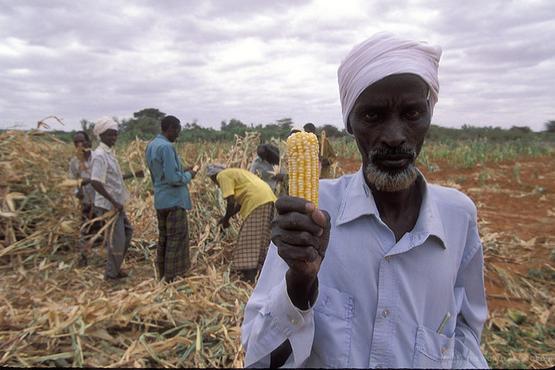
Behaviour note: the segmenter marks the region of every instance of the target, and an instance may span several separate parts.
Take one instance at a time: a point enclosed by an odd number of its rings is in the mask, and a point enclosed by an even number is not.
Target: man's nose
[[[404,123],[397,118],[393,118],[385,125],[383,130],[381,139],[382,143],[390,147],[398,147],[404,144],[407,140],[406,132]]]

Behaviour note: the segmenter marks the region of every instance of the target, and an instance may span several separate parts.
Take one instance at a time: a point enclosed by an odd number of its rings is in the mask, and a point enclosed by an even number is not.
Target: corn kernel
[[[290,136],[287,141],[289,164],[289,195],[303,198],[313,203],[318,207],[319,166],[318,156],[319,150],[318,138],[313,133],[299,132]]]

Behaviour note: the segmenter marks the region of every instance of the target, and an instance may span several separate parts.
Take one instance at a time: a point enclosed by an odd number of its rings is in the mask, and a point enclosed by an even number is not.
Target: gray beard
[[[398,172],[392,173],[386,172],[380,169],[370,160],[365,169],[365,176],[368,182],[374,185],[377,190],[387,192],[395,192],[409,188],[415,181],[418,175],[418,172],[414,163],[410,163],[406,168]]]

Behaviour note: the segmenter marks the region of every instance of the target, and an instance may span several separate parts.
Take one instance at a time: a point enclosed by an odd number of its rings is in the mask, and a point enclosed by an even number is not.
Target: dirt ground
[[[489,355],[490,366],[531,367],[534,360],[540,360],[536,364],[553,366],[555,362],[553,345],[555,322],[555,315],[553,294],[555,290],[555,202],[555,159],[550,156],[534,158],[520,158],[516,161],[488,163],[467,169],[456,168],[445,161],[434,161],[432,168],[419,167],[429,182],[457,188],[469,196],[477,206],[480,232],[484,246],[485,270],[485,281],[490,320],[487,324],[483,341],[494,343],[486,349],[499,356]],[[515,321],[520,329],[528,324],[531,331],[536,330],[538,324],[545,325],[547,332],[536,336],[526,332],[521,336],[534,338],[534,341],[520,341],[509,333],[515,330]],[[342,173],[354,172],[359,169],[361,161],[343,158],[338,161]],[[542,357],[526,346],[537,343],[548,354]]]

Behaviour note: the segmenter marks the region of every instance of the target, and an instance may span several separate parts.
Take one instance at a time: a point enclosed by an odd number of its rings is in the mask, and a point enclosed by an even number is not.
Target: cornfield
[[[72,147],[42,132],[4,132],[0,138],[1,198],[1,221],[0,268],[2,272],[0,318],[0,365],[7,366],[220,367],[241,367],[240,328],[243,307],[251,292],[251,286],[230,275],[229,255],[238,230],[236,222],[225,235],[216,224],[223,209],[216,190],[209,180],[200,173],[190,188],[196,207],[189,213],[190,225],[192,270],[189,275],[170,284],[157,281],[154,260],[157,233],[149,178],[132,180],[127,184],[133,199],[126,208],[134,228],[134,237],[125,264],[132,274],[127,282],[112,287],[103,281],[102,248],[91,266],[77,270],[75,261],[79,224],[79,207],[70,187],[63,186]],[[230,150],[220,150],[215,153],[197,153],[195,162],[204,166],[211,159],[234,166],[245,167],[254,155],[252,148],[258,144],[258,135],[251,135],[237,140]],[[146,169],[143,160],[146,142],[134,142],[119,153],[129,170]]]
[[[201,170],[190,186],[193,208],[188,214],[192,269],[186,276],[169,284],[158,281],[154,264],[157,236],[150,177],[127,180],[132,199],[126,209],[134,229],[132,245],[124,263],[131,276],[114,286],[103,281],[103,251],[100,247],[94,260],[85,268],[77,268],[77,246],[80,222],[79,206],[66,175],[68,162],[74,147],[36,129],[28,132],[8,131],[0,134],[0,315],[0,366],[115,367],[243,367],[243,353],[240,343],[240,328],[244,307],[253,287],[240,280],[229,268],[232,247],[238,232],[238,220],[224,233],[216,223],[224,211],[224,205],[217,189],[202,171],[208,162],[218,162],[245,169],[255,156],[259,135],[251,133],[225,145],[178,145],[178,152],[188,165],[199,164]],[[490,314],[482,339],[482,347],[491,367],[547,367],[555,365],[554,289],[555,285],[555,220],[554,195],[555,173],[553,151],[541,149],[493,151],[503,157],[497,158],[477,143],[470,147],[455,149],[440,145],[422,152],[420,164],[429,180],[462,189],[477,202],[486,263],[486,276]],[[493,200],[508,192],[502,184],[516,184],[517,174],[519,182],[509,195],[512,199],[532,199],[542,206],[537,218],[546,226],[517,237],[508,230],[496,229]],[[124,172],[146,169],[144,161],[146,142],[137,140],[117,150]],[[358,169],[356,146],[337,142],[337,175]],[[535,156],[546,166],[537,173],[527,164]],[[516,269],[512,265],[525,265],[539,255],[543,262]],[[453,167],[447,175],[441,171]]]

